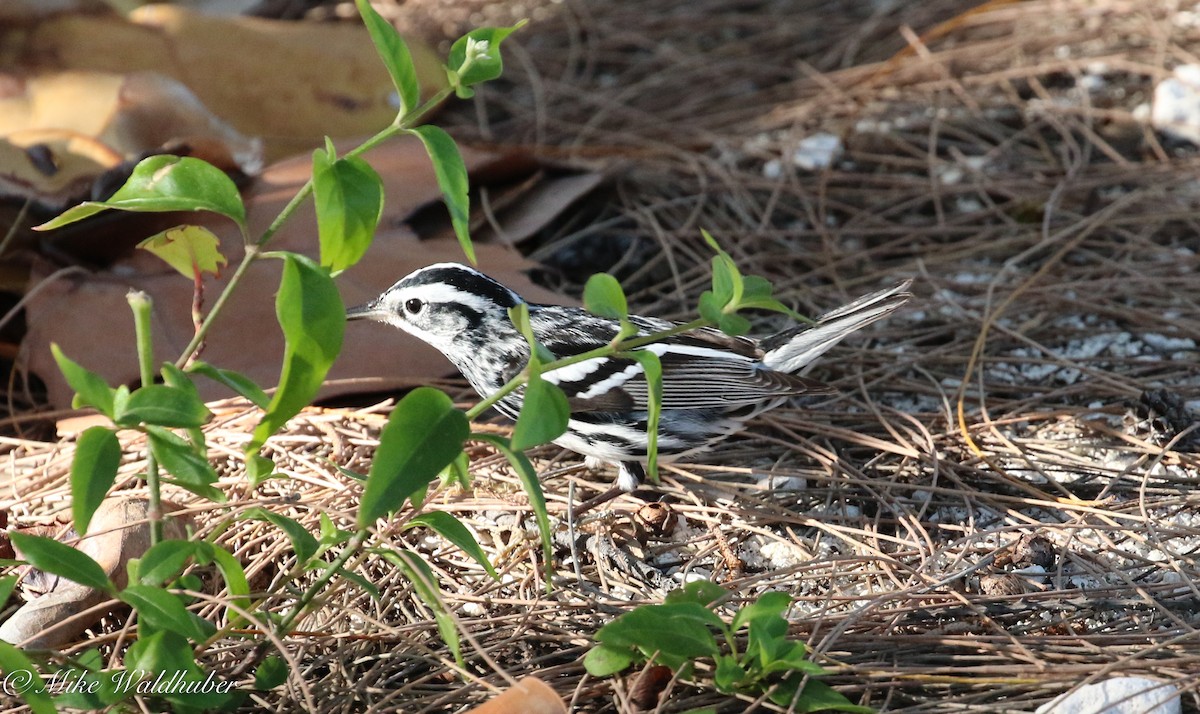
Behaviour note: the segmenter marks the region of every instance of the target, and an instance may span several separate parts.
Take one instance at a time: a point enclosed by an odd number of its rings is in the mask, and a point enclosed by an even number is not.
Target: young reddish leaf
[[[56,344],[52,343],[50,347],[55,360],[68,383],[76,393],[72,403],[73,407],[91,406],[110,418],[114,418],[114,391],[103,378],[67,357]]]
[[[329,144],[326,150],[315,150],[313,162],[313,186],[320,247],[321,264],[329,268],[335,275],[358,262],[369,247],[383,211],[384,197],[382,182],[379,176],[363,159],[355,157],[336,159],[333,146]]]
[[[265,441],[312,400],[341,349],[345,325],[345,308],[328,271],[301,254],[285,253],[283,274],[276,302],[276,313],[285,337],[285,352],[279,386],[245,451],[255,454]]]
[[[13,544],[25,560],[38,569],[94,589],[112,593],[114,589],[113,585],[98,563],[82,551],[53,539],[25,534],[13,530],[10,535]]]
[[[186,278],[193,279],[203,273],[219,274],[221,267],[227,265],[228,261],[219,249],[219,239],[211,231],[199,226],[185,225],[163,231],[142,241],[138,246],[162,259]]]
[[[153,212],[205,210],[225,215],[241,225],[245,224],[245,209],[236,185],[225,173],[205,161],[195,158],[156,154],[139,162],[124,185],[106,201],[86,202],[71,208],[50,221],[37,227],[38,230],[48,230],[75,222],[107,209],[114,209],[143,212]]]
[[[398,118],[402,118],[417,107],[420,101],[420,86],[410,52],[405,42],[392,25],[380,16],[367,0],[355,0],[356,5],[376,49],[397,89],[401,105]]]
[[[92,517],[114,483],[121,457],[121,447],[116,435],[109,427],[93,426],[83,432],[78,438],[70,474],[70,484],[72,503],[72,517],[76,532],[80,534],[86,533]]]
[[[380,436],[380,442],[370,469],[359,507],[358,522],[360,527],[366,528],[382,517],[399,509],[407,498],[430,482],[462,452],[462,445],[470,432],[466,415],[455,407],[450,397],[437,389],[422,387],[409,392],[394,408]]]
[[[459,150],[453,140],[444,130],[432,125],[425,125],[408,130],[422,140],[432,162],[436,178],[449,212],[453,228],[464,253],[473,265],[476,260],[469,234],[469,203],[468,192],[469,188],[467,172]]]

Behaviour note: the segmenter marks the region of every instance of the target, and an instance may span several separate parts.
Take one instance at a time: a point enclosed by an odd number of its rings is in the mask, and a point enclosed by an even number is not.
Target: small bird
[[[833,393],[829,386],[797,374],[847,335],[893,312],[910,297],[909,281],[868,295],[818,318],[814,324],[799,325],[760,340],[730,336],[714,328],[695,329],[639,348],[657,354],[662,366],[662,398],[658,440],[659,461],[667,462],[705,450],[743,429],[749,419],[793,397]],[[525,301],[517,293],[479,271],[458,263],[437,263],[408,274],[370,303],[348,310],[347,319],[370,319],[396,326],[443,352],[483,398],[493,394],[525,368],[531,354],[528,342],[509,320],[508,309]],[[563,390],[571,408],[567,431],[553,442],[597,462],[618,465],[617,488],[630,493],[644,480],[647,455],[648,384],[637,360],[604,357],[546,371],[540,376]],[[619,332],[619,323],[575,307],[528,304],[529,320],[536,340],[559,360],[609,344]],[[643,336],[677,326],[668,320],[630,315],[629,320]],[[497,411],[516,420],[524,392],[515,390],[496,403]]]

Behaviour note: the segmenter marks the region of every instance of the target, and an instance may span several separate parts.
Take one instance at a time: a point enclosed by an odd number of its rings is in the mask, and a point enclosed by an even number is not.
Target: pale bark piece
[[[108,600],[107,594],[59,577],[50,590],[22,606],[8,619],[0,624],[0,640],[25,648],[52,649],[72,642],[104,614],[104,610],[97,610],[94,617],[78,617],[82,613]],[[76,547],[96,560],[119,589],[126,585],[128,560],[141,557],[150,546],[150,531],[147,517],[148,503],[144,498],[112,497],[104,502],[96,512],[89,526],[87,535],[79,540]],[[165,530],[168,538],[185,538],[187,520],[177,516],[166,521]],[[173,511],[179,507],[164,503],[164,510]]]

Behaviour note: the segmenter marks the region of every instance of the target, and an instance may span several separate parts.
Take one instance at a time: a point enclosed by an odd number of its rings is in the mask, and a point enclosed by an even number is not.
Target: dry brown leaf
[[[55,341],[65,353],[115,384],[134,384],[138,378],[132,323],[125,295],[131,288],[146,291],[154,300],[154,339],[157,360],[175,360],[192,337],[191,305],[193,284],[151,255],[138,251],[99,272],[49,279],[58,267],[43,259],[34,265],[33,285],[44,282],[27,306],[28,331],[23,346],[29,369],[45,381],[51,403],[68,406],[73,392],[59,374],[48,348]],[[380,229],[364,260],[337,279],[346,305],[363,303],[415,268],[442,261],[465,260],[455,240],[421,240],[404,221],[440,196],[428,157],[418,140],[396,140],[370,151],[366,157],[384,179],[386,202]],[[214,327],[202,358],[220,367],[242,371],[263,385],[275,385],[284,342],[275,319],[274,296],[279,280],[280,262],[266,259],[253,266]],[[387,390],[454,371],[439,353],[394,329],[372,323],[358,323],[348,326],[343,353],[329,375],[331,380],[359,380],[326,385],[322,397],[355,392]],[[311,174],[310,159],[297,158],[269,167],[245,195],[252,236],[263,231]],[[560,297],[531,283],[523,272],[533,266],[513,249],[502,245],[477,243],[479,267],[535,301],[561,301]],[[315,219],[310,202],[277,235],[271,247],[316,254]],[[203,223],[222,237],[222,251],[236,261],[241,256],[240,237],[227,219],[196,213],[184,219]],[[509,158],[463,149],[463,156],[469,170],[495,170]],[[223,389],[202,380],[200,387],[206,399],[229,396]],[[228,275],[206,288],[211,301]]]
[[[60,211],[88,196],[93,181],[101,174],[122,161],[122,156],[103,143],[87,135],[63,129],[28,129],[12,133],[0,140],[0,198],[20,202],[31,200],[41,211],[52,212]]]
[[[0,198],[31,201],[52,214],[92,196],[94,180],[125,159],[136,159],[170,145],[185,147],[187,153],[228,170],[235,168],[247,174],[256,174],[262,169],[262,141],[244,136],[210,112],[181,82],[150,71],[121,76],[103,73],[70,71],[23,79],[9,78],[9,90],[0,101]]]
[[[148,70],[165,74],[186,85],[209,109],[245,135],[264,137],[268,160],[274,160],[320,144],[323,136],[346,137],[370,134],[387,125],[395,115],[394,88],[364,28],[360,24],[296,23],[244,17],[229,18],[204,16],[173,5],[157,4],[140,7],[128,20],[112,15],[60,15],[26,28],[0,30],[0,41],[12,63],[27,72],[46,73],[59,69],[123,74]],[[419,39],[406,37],[426,97],[445,85],[445,76],[435,53]]]
[[[51,649],[73,641],[81,633],[96,622],[105,612],[97,610],[92,618],[78,616],[109,598],[105,593],[58,577],[50,590],[25,604],[0,625],[0,640],[27,648]],[[86,534],[75,546],[97,561],[119,589],[127,582],[127,566],[130,559],[141,557],[150,546],[149,523],[147,519],[148,503],[144,498],[116,497],[104,501],[93,517]],[[165,522],[167,537],[184,539],[190,518],[176,517]],[[178,506],[163,503],[165,511],[178,510]]]
[[[529,676],[520,680],[510,688],[482,705],[471,710],[466,714],[565,714],[567,709],[563,701],[551,687],[537,677]]]

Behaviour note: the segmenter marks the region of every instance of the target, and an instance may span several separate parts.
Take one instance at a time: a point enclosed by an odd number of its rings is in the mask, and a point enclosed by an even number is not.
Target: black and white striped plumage
[[[831,393],[831,387],[796,374],[844,337],[892,312],[908,299],[907,283],[869,295],[819,318],[816,324],[798,326],[760,340],[728,336],[716,329],[693,330],[641,348],[658,354],[663,368],[663,393],[658,444],[659,458],[665,462],[706,449],[743,428],[746,421],[794,396]],[[368,304],[348,311],[348,319],[365,318],[397,326],[437,348],[457,367],[481,396],[491,395],[521,371],[529,359],[529,345],[508,319],[507,309],[523,301],[519,295],[478,271],[460,264],[440,263],[413,272]],[[543,378],[558,385],[567,395],[571,408],[568,431],[554,443],[595,460],[619,465],[618,487],[633,491],[645,473],[648,388],[640,365],[634,360],[600,358],[545,372]],[[608,345],[617,334],[618,323],[573,307],[530,304],[528,317],[537,340],[559,359]],[[632,315],[630,319],[643,335],[670,329],[676,323]],[[521,392],[517,390],[496,403],[498,411],[515,420],[520,410]]]

